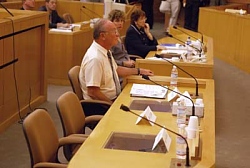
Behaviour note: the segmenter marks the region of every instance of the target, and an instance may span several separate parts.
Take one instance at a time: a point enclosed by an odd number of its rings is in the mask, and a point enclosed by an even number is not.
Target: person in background
[[[35,0],[22,0],[22,6],[21,10],[30,10],[34,9],[35,5]]]
[[[61,27],[66,28],[70,27],[70,24],[66,23],[66,21],[59,16],[56,10],[56,5],[57,1],[55,0],[45,0],[45,6],[40,7],[39,10],[40,11],[47,11],[49,14],[49,28],[57,28]]]
[[[120,36],[118,39],[118,43],[111,48],[111,51],[114,58],[118,66],[121,66],[130,67],[130,68],[135,66],[135,64],[134,60],[131,60],[124,46],[121,41],[121,40]],[[122,30],[123,29],[123,25],[125,20],[125,14],[123,11],[115,9],[116,10],[112,10],[109,14],[108,19],[114,23],[118,31]]]
[[[118,43],[119,34],[116,27],[114,23],[107,19],[100,19],[95,23],[93,32],[93,36],[94,40],[91,45],[88,49],[83,58],[80,69],[79,78],[80,83],[83,94],[84,99],[90,99],[101,100],[106,101],[112,103],[117,97],[121,93],[121,88],[118,77],[123,77],[131,75],[137,75],[141,74],[148,75],[153,75],[152,71],[145,69],[133,68],[129,68],[121,66],[117,66],[112,55],[112,52],[110,52],[111,47]]]
[[[168,25],[166,31],[166,35],[170,34],[169,33],[169,30],[171,26],[175,26],[177,22],[178,17],[180,10],[181,5],[180,0],[170,0],[170,10],[171,8],[170,13],[170,17]]]
[[[128,54],[141,56],[141,57],[145,58],[147,55],[149,51],[154,51],[162,49],[165,47],[158,45],[158,43],[154,36],[151,34],[149,24],[147,23],[146,22],[147,19],[144,11],[138,9],[134,11],[133,11],[131,15],[131,24],[126,33],[125,44]]]
[[[151,30],[152,28],[153,30],[154,18],[153,8],[154,4],[154,0],[143,0],[141,3],[142,7],[140,8],[145,12],[147,19],[147,21]]]
[[[197,32],[198,31],[198,27],[199,11],[199,7],[207,6],[208,4],[208,0],[183,0],[183,5],[185,8],[184,28]]]

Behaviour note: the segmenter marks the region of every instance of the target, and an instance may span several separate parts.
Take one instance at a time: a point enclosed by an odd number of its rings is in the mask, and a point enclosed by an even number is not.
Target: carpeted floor
[[[248,143],[250,136],[247,132],[248,128],[250,128],[250,105],[249,100],[250,90],[247,89],[250,85],[250,75],[216,58],[215,57],[214,71],[216,106],[216,168],[246,168],[250,167],[250,143]],[[0,168],[26,168],[30,167],[30,163],[29,154],[23,134],[21,125],[15,122],[10,128],[0,135]],[[68,86],[60,86],[48,85],[48,101],[41,105],[41,107],[46,108],[51,115],[57,127],[57,130],[60,136],[62,136],[62,130],[60,120],[57,113],[55,103],[56,99],[63,93],[72,89]],[[160,38],[164,36],[164,30],[163,23],[156,23],[152,32],[156,38]]]

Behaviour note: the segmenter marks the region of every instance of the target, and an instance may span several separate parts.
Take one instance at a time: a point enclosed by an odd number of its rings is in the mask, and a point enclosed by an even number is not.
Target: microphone
[[[13,18],[15,16],[1,3],[0,2],[0,6],[6,10]]]
[[[101,16],[97,13],[95,11],[91,10],[85,6],[83,4],[82,8],[83,8],[94,14],[100,18],[102,18],[102,16]],[[89,16],[87,17],[93,18],[91,17],[87,14],[86,13],[85,14]]]
[[[187,71],[183,69],[179,66],[175,64],[167,59],[166,59],[160,55],[159,54],[155,54],[155,57],[160,58],[175,66],[183,72],[187,74],[194,79],[196,83],[196,88],[195,97],[196,99],[199,95],[198,90],[198,82],[196,78],[191,74],[187,72]]]
[[[187,44],[183,41],[177,38],[170,34],[168,34],[168,36],[175,39],[185,45],[187,45],[191,47],[197,51],[199,52],[199,57],[201,57],[202,49],[199,49],[189,44]]]
[[[195,37],[180,29],[179,30],[177,26],[173,26],[173,28],[178,30],[191,37],[197,40],[199,40],[199,39]],[[203,34],[199,32],[196,33],[199,33],[201,36],[201,43],[204,44],[203,41]]]
[[[193,100],[187,96],[180,93],[171,89],[161,85],[150,79],[149,76],[145,75],[142,75],[142,78],[146,80],[148,80],[155,84],[160,86],[166,89],[170,89],[168,90],[172,91],[177,94],[189,99],[192,103],[192,116],[195,116],[195,106]]]
[[[2,69],[12,64],[13,64],[18,61],[18,58],[15,59],[9,62],[2,65],[0,65],[0,69]]]
[[[143,119],[156,125],[159,127],[164,129],[180,137],[185,141],[186,145],[186,166],[190,167],[188,166],[190,166],[189,157],[189,148],[188,143],[185,137],[184,137],[180,134],[165,127],[161,125],[146,118],[142,116],[141,116],[134,112],[129,109],[130,108],[126,106],[122,104],[121,103],[120,109],[122,109],[124,111],[129,112]]]

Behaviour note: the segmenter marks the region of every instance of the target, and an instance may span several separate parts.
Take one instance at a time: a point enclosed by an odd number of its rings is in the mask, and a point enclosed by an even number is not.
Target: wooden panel
[[[10,61],[18,57],[18,61],[13,65],[8,66],[0,70],[0,88],[1,92],[0,97],[0,132],[4,130],[15,121],[19,120],[19,110],[22,117],[29,111],[29,103],[32,108],[35,108],[47,99],[47,87],[45,63],[46,57],[47,36],[46,32],[48,31],[48,19],[47,14],[43,12],[39,12],[16,10],[11,10],[15,17],[8,17],[11,19],[0,19],[0,30],[0,37],[3,37],[0,41],[0,53],[1,57],[0,64],[1,65]],[[6,13],[6,11],[0,9],[0,17],[2,13]],[[13,31],[17,33],[15,36],[11,36],[11,35]],[[13,20],[14,27],[13,28],[10,20]]]
[[[248,29],[250,25],[250,15],[237,15],[214,9],[207,9],[205,8],[200,10],[199,31],[200,31],[214,39],[214,55],[219,58],[227,62],[232,65],[236,66],[241,69],[249,73],[250,69],[249,65],[250,59],[249,55],[250,53],[248,42],[250,38],[250,34]]]

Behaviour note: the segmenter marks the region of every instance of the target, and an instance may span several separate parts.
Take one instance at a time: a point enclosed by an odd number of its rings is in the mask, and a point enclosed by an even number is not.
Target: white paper
[[[141,84],[133,84],[133,85],[130,92],[131,96],[139,97],[143,97],[160,98],[165,98],[168,90],[167,89],[162,87],[162,86],[155,85]]]

